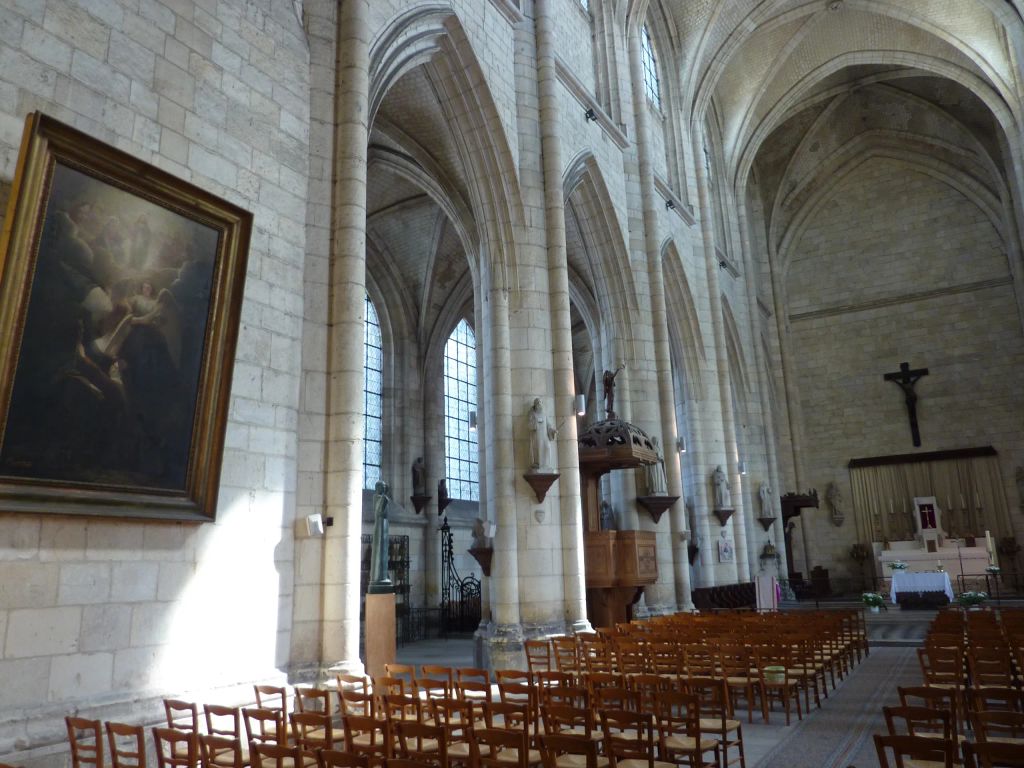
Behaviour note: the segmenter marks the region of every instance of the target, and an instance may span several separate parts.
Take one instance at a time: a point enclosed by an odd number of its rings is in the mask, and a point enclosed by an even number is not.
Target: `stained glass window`
[[[475,430],[470,431],[470,413],[476,413],[477,398],[475,336],[466,320],[461,320],[449,337],[444,351],[444,426],[447,488],[450,498],[477,501],[479,496],[477,435]]]
[[[648,98],[656,107],[661,108],[660,85],[657,68],[657,61],[648,27],[644,25],[641,36],[641,51],[645,90]]]
[[[368,295],[365,301],[364,348],[364,458],[363,462],[364,480],[363,487],[372,490],[381,477],[382,451],[382,408],[383,360],[382,339],[378,315]]]

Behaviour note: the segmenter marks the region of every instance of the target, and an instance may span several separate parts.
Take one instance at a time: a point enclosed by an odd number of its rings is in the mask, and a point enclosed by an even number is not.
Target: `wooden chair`
[[[976,712],[997,710],[1017,712],[1024,712],[1024,691],[1014,686],[987,686],[985,687],[972,689],[970,697],[972,706],[972,711]]]
[[[330,715],[332,713],[331,692],[325,689],[319,689],[308,686],[296,686],[294,690],[294,712],[317,712]]]
[[[451,698],[447,699],[436,698],[429,701],[431,717],[434,726],[444,729],[448,759],[449,763],[468,763],[471,758],[470,734],[475,725],[483,726],[483,704],[476,705],[471,701]]]
[[[241,739],[242,733],[240,708],[236,707],[212,704],[205,704],[203,708],[207,734],[223,737]]]
[[[164,705],[167,727],[173,729],[197,733],[199,732],[199,721],[198,708],[196,703],[173,699],[164,699]]]
[[[345,748],[348,752],[365,756],[371,764],[381,764],[383,760],[393,756],[389,721],[354,715],[347,715],[342,718],[345,737]]]
[[[455,697],[466,701],[471,701],[476,704],[481,706],[490,701],[492,696],[490,683],[474,679],[469,679],[465,680],[459,680],[456,684]]]
[[[554,669],[550,643],[547,639],[533,639],[524,641],[524,648],[527,662],[528,670],[531,674],[543,671],[546,672]]]
[[[552,652],[556,669],[561,672],[571,675],[575,679],[579,678],[581,671],[577,640],[573,637],[556,637],[551,639]]]
[[[247,741],[250,745],[254,742],[265,743],[278,743],[283,744],[287,743],[287,734],[284,718],[281,711],[256,708],[242,708],[242,718],[244,723]]]
[[[799,680],[792,675],[793,659],[789,645],[775,645],[758,647],[755,655],[766,703],[765,714],[765,722],[769,721],[773,700],[778,699],[783,706],[786,716],[786,726],[791,723],[791,703],[795,702],[798,719],[802,721],[802,714],[800,694],[801,685]]]
[[[911,686],[897,688],[901,706],[917,706],[947,712],[950,716],[954,739],[959,743],[961,739],[961,722],[957,696],[955,691],[924,686]]]
[[[415,761],[422,765],[432,765],[441,768],[448,768],[449,764],[446,733],[446,728],[410,721],[399,721],[392,724],[398,751],[403,759]]]
[[[656,743],[654,737],[654,716],[650,713],[642,713],[623,710],[599,710],[604,740],[604,752],[609,761],[610,768],[615,768],[620,762],[627,766],[645,765],[649,768],[674,768],[675,763],[656,759]]]
[[[527,711],[530,736],[537,734],[540,714],[537,688],[530,680],[522,681],[517,678],[503,680],[499,679],[497,685],[500,703],[523,706]]]
[[[194,732],[175,729],[174,728],[152,728],[155,755],[159,768],[198,768],[199,758],[198,735]]]
[[[559,734],[576,736],[599,742],[604,738],[596,723],[594,711],[588,707],[578,707],[567,705],[550,704],[542,707],[544,734]]]
[[[416,672],[414,665],[395,663],[387,663],[384,665],[385,677],[401,679],[405,682],[405,690],[402,692],[410,692],[415,688]]]
[[[905,735],[876,735],[874,740],[878,761],[880,768],[900,768],[911,760],[938,768],[954,768],[954,747],[952,741]],[[893,752],[893,761],[889,760],[887,751]]]
[[[334,749],[334,738],[331,715],[321,712],[295,712],[290,716],[291,722],[291,735],[296,745],[306,752],[313,753],[318,749]]]
[[[364,675],[338,674],[336,676],[337,689],[339,693],[346,690],[355,690],[365,694],[370,692],[370,688],[371,682],[370,678]]]
[[[308,768],[318,765],[318,758],[315,752],[308,752],[304,750],[297,744],[293,745],[279,744],[267,742],[253,742],[250,748],[250,757],[252,768]]]
[[[345,751],[337,750],[320,750],[317,754],[318,764],[319,768],[369,768],[369,760],[366,755],[356,754]]]
[[[249,758],[247,749],[244,749],[240,739],[209,734],[199,734],[200,752],[204,768],[243,768],[248,765]]]
[[[641,705],[642,697],[640,692],[623,687],[603,687],[595,690],[591,705],[597,710],[605,709],[612,710],[626,710],[634,712],[642,712]]]
[[[1014,744],[1024,753],[1024,713],[1005,711],[974,712],[973,718],[975,735],[978,742],[996,742]]]
[[[490,682],[489,674],[487,670],[482,668],[464,667],[460,667],[455,669],[457,682],[470,681],[476,681],[486,683]]]
[[[418,677],[415,682],[415,686],[412,693],[424,700],[432,698],[451,698],[454,691],[454,684],[449,680],[443,677],[432,678],[422,677]]]
[[[142,726],[113,722],[106,722],[106,731],[112,768],[146,768],[145,730]]]
[[[470,741],[471,753],[471,764],[476,768],[529,768],[526,737],[522,732],[507,730],[503,728],[483,728],[473,730]]]
[[[516,755],[529,766],[538,766],[543,762],[538,750],[533,748],[536,731],[528,705],[504,702],[489,703],[484,709],[485,726],[484,730],[505,730],[521,735],[525,749]]]
[[[285,686],[262,685],[254,685],[254,690],[257,709],[263,709],[277,711],[281,712],[284,722],[287,722],[288,710],[288,699],[287,690]]]
[[[73,768],[104,768],[102,725],[101,721],[67,716],[65,720],[70,747]]]
[[[587,688],[580,686],[552,686],[550,687],[541,687],[539,691],[541,708],[547,705],[567,705],[589,709],[591,700],[590,693]]]
[[[1024,752],[1019,745],[994,742],[979,742],[963,744],[964,768],[1024,768]]]
[[[947,711],[927,707],[909,706],[902,706],[896,707],[886,706],[882,709],[889,735],[898,735],[902,733],[907,735],[954,741],[954,733],[951,714]],[[902,722],[902,729],[897,725]]]
[[[626,677],[627,688],[639,694],[639,711],[654,712],[656,708],[655,704],[658,694],[669,690],[672,682],[667,678],[657,674],[649,673],[639,673]]]
[[[377,710],[377,699],[373,694],[352,689],[339,691],[339,699],[341,716],[354,715],[368,717],[375,717]]]
[[[385,718],[393,724],[399,721],[420,723],[423,719],[423,700],[414,695],[389,694],[384,696],[383,714]]]
[[[561,733],[547,733],[541,738],[540,747],[544,768],[603,768],[608,765],[608,759],[597,756],[600,742],[583,736]]]
[[[755,701],[759,698],[762,718],[767,723],[767,704],[760,676],[757,670],[756,660],[751,650],[745,646],[729,644],[721,646],[719,650],[719,662],[722,668],[722,673],[726,680],[732,708],[735,708],[737,700],[742,698],[747,703],[748,723],[752,723]]]
[[[737,761],[741,768],[746,768],[744,745],[741,722],[732,716],[726,683],[723,678],[691,677],[686,681],[687,691],[697,697],[700,703],[701,712],[700,725],[702,734],[719,742],[722,767],[726,768]],[[735,748],[735,755],[731,757],[729,752]]]
[[[718,739],[702,737],[700,725],[700,701],[695,695],[673,691],[661,691],[654,702],[660,754],[663,758],[679,764],[683,761],[691,768],[717,768],[720,762],[720,747]],[[712,753],[713,760],[705,762],[704,755],[708,752]]]

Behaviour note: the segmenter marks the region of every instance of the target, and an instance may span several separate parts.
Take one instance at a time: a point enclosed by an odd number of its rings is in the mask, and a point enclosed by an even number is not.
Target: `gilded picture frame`
[[[0,482],[0,512],[208,521],[215,518],[230,390],[252,222],[251,213],[39,112],[28,115],[0,245]]]

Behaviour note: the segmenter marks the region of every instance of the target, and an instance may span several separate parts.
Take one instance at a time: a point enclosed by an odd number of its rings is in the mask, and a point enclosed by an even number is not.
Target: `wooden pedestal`
[[[365,636],[366,657],[365,661],[366,673],[372,677],[384,676],[385,672],[384,665],[395,662],[396,656],[395,594],[367,594],[365,612],[366,629]]]

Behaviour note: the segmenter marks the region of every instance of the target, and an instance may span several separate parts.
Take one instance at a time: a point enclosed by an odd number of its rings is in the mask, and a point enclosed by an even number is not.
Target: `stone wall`
[[[944,182],[894,161],[876,157],[863,163],[832,190],[792,249],[786,286],[789,298],[792,348],[799,381],[806,444],[804,450],[808,481],[822,496],[829,481],[838,483],[849,506],[852,496],[846,464],[851,458],[993,445],[1000,454],[1004,484],[1011,511],[1017,506],[1014,470],[1021,460],[1019,372],[1024,361],[1024,344],[1004,245],[992,221],[974,201]],[[825,509],[810,512],[813,564],[821,564],[840,575],[852,567],[846,553],[857,535],[849,509],[845,526],[835,529]],[[921,448],[912,447],[904,397],[897,387],[881,378],[904,362],[931,370],[917,385]]]
[[[25,114],[38,109],[253,212],[254,219],[216,522],[204,525],[7,515],[0,521],[0,755],[19,749],[16,763],[37,765],[65,759],[64,714],[146,721],[159,717],[160,695],[173,694],[201,701],[237,701],[251,694],[251,681],[283,678],[289,662],[297,408],[308,156],[308,51],[292,2],[217,0],[178,2],[95,0],[80,2],[7,2],[0,11],[0,182],[11,183]]]

